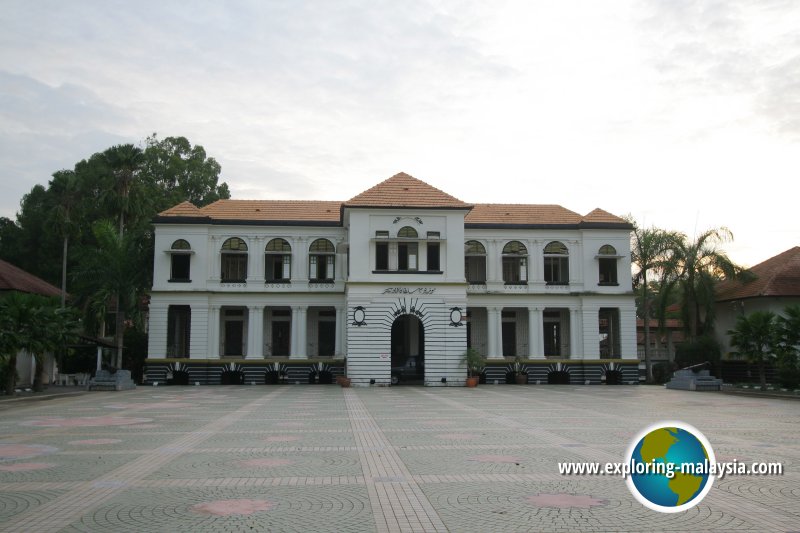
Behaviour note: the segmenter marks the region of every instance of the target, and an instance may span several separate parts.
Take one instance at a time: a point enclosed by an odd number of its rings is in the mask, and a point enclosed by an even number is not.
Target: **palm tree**
[[[81,198],[82,194],[79,175],[70,170],[62,170],[54,173],[49,188],[56,198],[55,218],[60,227],[63,239],[62,263],[61,308],[65,308],[66,298],[67,270],[68,245],[70,234],[74,231],[72,218],[73,210]]]
[[[82,259],[77,275],[83,284],[83,288],[91,296],[91,306],[104,314],[108,302],[115,301],[116,323],[115,339],[117,347],[116,367],[120,368],[122,364],[123,338],[126,314],[136,309],[140,288],[144,286],[143,280],[146,273],[140,266],[141,256],[145,253],[139,243],[131,235],[118,235],[110,221],[102,221],[93,225],[93,231],[97,244],[96,248],[87,252]]]
[[[675,244],[674,257],[667,274],[671,281],[667,290],[676,284],[680,285],[683,293],[682,308],[685,324],[688,329],[690,342],[696,340],[700,332],[707,333],[713,323],[715,287],[716,283],[722,279],[742,276],[745,270],[733,262],[720,247],[721,244],[731,241],[733,236],[730,230],[724,227],[708,229],[691,242],[684,234]]]
[[[134,181],[141,166],[144,162],[144,155],[141,149],[131,144],[112,146],[104,152],[104,156],[113,173],[115,180],[115,202],[119,209],[119,233],[121,238],[124,231],[125,216],[130,212],[130,194],[133,187]]]
[[[649,293],[649,274],[658,275],[668,269],[675,243],[680,238],[678,234],[655,227],[641,228],[629,217],[629,221],[633,226],[631,242],[631,261],[638,269],[633,278],[634,289],[641,288],[642,298],[642,315],[644,327],[644,350],[647,381],[652,383],[653,379],[652,366],[650,354],[650,335],[651,299]]]
[[[746,315],[739,316],[734,329],[727,331],[731,338],[731,345],[736,346],[739,354],[744,355],[749,360],[758,364],[759,375],[761,390],[766,390],[766,382],[764,366],[766,359],[775,355],[776,350],[779,340],[777,333],[777,316],[769,311],[757,311]]]

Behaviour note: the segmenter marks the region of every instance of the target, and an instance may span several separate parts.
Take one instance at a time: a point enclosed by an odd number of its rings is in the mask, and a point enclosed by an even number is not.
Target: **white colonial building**
[[[468,204],[402,172],[345,202],[222,200],[200,209],[185,201],[156,217],[154,277],[150,308],[148,381],[163,381],[180,375],[192,383],[249,382],[264,383],[268,371],[278,368],[286,381],[306,381],[310,375],[347,373],[356,386],[418,380],[428,385],[462,385],[467,374],[460,358],[469,345],[488,357],[487,380],[505,380],[508,362],[518,360],[528,369],[529,382],[603,383],[637,381],[635,310],[630,274],[629,223],[600,209],[583,216],[559,206],[519,204]]]

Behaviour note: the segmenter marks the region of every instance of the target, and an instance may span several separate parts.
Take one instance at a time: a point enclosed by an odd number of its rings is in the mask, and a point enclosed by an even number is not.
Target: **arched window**
[[[280,238],[276,238],[269,241],[265,249],[265,278],[266,282],[288,282],[291,277],[291,245],[284,239]]]
[[[547,284],[556,285],[567,285],[569,282],[569,252],[567,247],[560,241],[552,241],[545,246],[544,251],[544,279]]]
[[[504,247],[502,253],[503,279],[506,284],[523,284],[527,283],[527,249],[520,241],[510,241]]]
[[[418,238],[418,233],[413,227],[405,226],[399,230],[397,234],[398,238]]]
[[[335,247],[329,240],[322,238],[313,241],[309,248],[309,280],[316,282],[327,282],[332,283],[335,278]]]
[[[600,247],[597,257],[598,261],[598,267],[599,285],[607,285],[614,286],[618,285],[617,268],[617,262],[619,257],[616,250],[613,246],[607,244]]]
[[[247,278],[248,248],[246,243],[240,238],[233,237],[226,240],[223,244],[221,250],[221,282],[245,282]]]
[[[178,239],[173,243],[169,252],[171,257],[170,282],[190,282],[190,260],[192,252],[190,244],[185,239]]]
[[[472,240],[466,242],[464,247],[465,261],[465,276],[468,283],[475,284],[486,284],[486,251],[484,245],[478,241]]]

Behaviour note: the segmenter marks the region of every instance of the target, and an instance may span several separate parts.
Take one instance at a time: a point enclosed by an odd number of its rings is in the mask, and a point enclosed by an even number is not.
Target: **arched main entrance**
[[[393,322],[391,332],[391,385],[402,383],[424,383],[424,326],[418,317],[411,315],[401,315]]]

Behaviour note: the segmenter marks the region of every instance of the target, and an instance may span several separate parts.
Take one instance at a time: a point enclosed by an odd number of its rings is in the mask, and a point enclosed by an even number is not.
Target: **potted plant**
[[[464,353],[461,362],[466,365],[468,373],[466,384],[467,387],[476,387],[479,382],[481,373],[483,372],[485,365],[485,358],[474,348],[469,347]]]
[[[518,355],[514,360],[514,364],[515,384],[523,385],[528,383],[528,375],[527,368],[523,364],[521,359]]]

